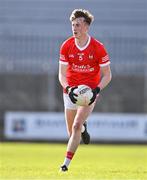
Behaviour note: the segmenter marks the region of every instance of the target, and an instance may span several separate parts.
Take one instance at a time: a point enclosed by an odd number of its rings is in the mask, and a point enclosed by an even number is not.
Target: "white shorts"
[[[80,107],[76,104],[72,103],[72,101],[70,99],[68,94],[64,93],[63,93],[64,107],[67,109],[77,110],[78,107]],[[95,102],[95,104],[97,99],[99,95],[99,94],[98,94],[96,99]]]
[[[73,103],[72,102],[70,99],[68,94],[64,93],[63,93],[64,107],[67,109],[77,110],[78,107],[79,106]]]

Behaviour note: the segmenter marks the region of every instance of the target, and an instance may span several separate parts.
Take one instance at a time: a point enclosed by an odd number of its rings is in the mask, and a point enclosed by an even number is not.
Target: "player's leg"
[[[85,121],[83,125],[84,127],[82,129],[82,133],[81,134],[82,140],[84,144],[89,144],[90,142],[90,135],[87,130],[87,122]],[[94,107],[98,98],[98,95],[94,103]]]
[[[74,120],[77,110],[74,110],[65,108],[65,114],[66,126],[69,137],[71,136],[72,132],[72,127]],[[90,136],[87,130],[87,122],[85,121],[82,128],[81,132],[81,136],[84,144],[89,144],[90,142]]]
[[[74,119],[76,115],[77,110],[73,109],[71,109],[65,108],[65,116],[67,131],[70,138],[72,134],[72,128],[74,120]],[[72,158],[71,154],[72,153],[67,151],[66,154],[63,164],[60,169],[60,171],[66,171],[68,170],[68,166]]]
[[[67,130],[69,137],[71,136],[72,132],[72,127],[74,120],[77,110],[71,109],[69,109],[65,108],[65,117]]]
[[[67,93],[66,95],[64,92],[63,96],[64,104],[64,109],[66,124],[68,135],[71,136],[72,131],[72,127],[73,123],[77,110],[77,105],[72,103]]]
[[[72,128],[75,116],[76,116],[77,109],[77,105],[73,104],[69,98],[70,97],[66,94],[63,94],[65,114],[65,116],[67,131],[70,138],[72,133]],[[65,171],[69,170],[67,169],[68,165],[72,158],[70,157],[68,156],[70,156],[70,152],[66,152],[66,154],[63,164],[60,169],[60,171]]]
[[[69,140],[68,147],[67,146],[67,151],[73,152],[73,153],[75,152],[77,148],[80,143],[81,137],[81,131],[83,123],[84,123],[93,110],[94,106],[94,104],[90,105],[92,106],[88,106],[82,107],[82,106],[78,108],[77,113],[75,117],[72,129],[72,134]]]
[[[88,116],[89,116],[93,109],[95,104],[90,105],[92,106],[80,107],[77,109],[77,112],[75,116],[72,128],[72,133],[70,138],[68,142],[67,148],[66,157],[64,161],[63,166],[61,166],[61,170],[64,171],[68,170],[68,167],[74,155],[74,152],[75,154],[77,148],[80,143],[81,137],[81,131],[83,124],[86,120]]]

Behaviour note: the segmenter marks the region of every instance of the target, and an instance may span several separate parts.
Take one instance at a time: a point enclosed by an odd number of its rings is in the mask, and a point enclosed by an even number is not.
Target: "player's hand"
[[[89,106],[90,105],[95,101],[95,100],[100,91],[100,88],[98,87],[94,88],[96,89],[92,89],[93,96],[90,100]]]
[[[78,95],[73,92],[77,87],[78,89],[77,85],[76,87],[72,87],[68,86],[66,88],[66,92],[68,93],[69,97],[73,104],[74,103],[75,104],[77,100],[76,98]]]

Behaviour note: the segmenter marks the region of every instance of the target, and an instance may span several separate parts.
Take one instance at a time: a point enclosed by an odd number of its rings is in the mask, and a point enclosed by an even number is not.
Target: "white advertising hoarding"
[[[114,141],[112,140],[121,141],[147,141],[147,115],[133,114],[120,114],[116,113],[118,114],[93,114],[90,121],[89,122],[89,129],[92,133],[93,140],[107,140]]]
[[[31,140],[29,139],[42,140],[64,140],[68,139],[68,137],[65,124],[64,115],[63,113],[48,113],[40,112],[42,113],[36,112],[7,112],[5,115],[5,131],[4,131],[6,139],[26,139]],[[132,114],[110,113],[105,114],[101,113],[93,113],[88,120],[88,130],[90,133],[92,141],[143,141],[147,142],[147,114]]]
[[[65,125],[63,113],[41,113],[31,112],[33,113],[27,112],[7,112],[5,116],[5,137],[11,139],[36,139],[41,140],[39,139],[46,140],[63,140],[67,138],[66,126]]]

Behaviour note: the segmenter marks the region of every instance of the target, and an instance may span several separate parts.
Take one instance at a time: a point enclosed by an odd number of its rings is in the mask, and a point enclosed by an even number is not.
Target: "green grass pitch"
[[[70,165],[68,173],[59,173],[59,168],[63,161],[66,148],[66,144],[57,144],[35,143],[0,143],[0,179],[3,180],[7,179],[24,180],[34,179],[35,180],[84,180],[147,180],[147,145],[136,146],[138,145],[80,145],[76,154]]]

